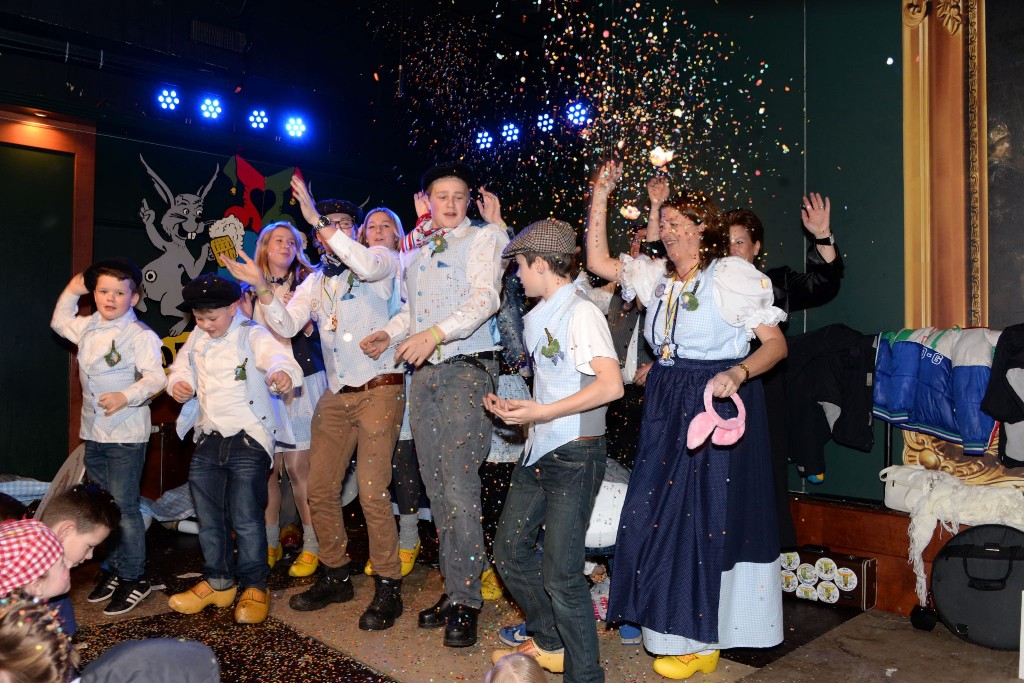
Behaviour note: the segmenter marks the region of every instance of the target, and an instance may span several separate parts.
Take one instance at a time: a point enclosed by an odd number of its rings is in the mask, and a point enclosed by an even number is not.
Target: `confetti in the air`
[[[713,197],[726,207],[748,204],[753,194],[772,195],[767,185],[783,156],[800,143],[769,119],[773,98],[798,90],[773,78],[768,63],[716,27],[702,27],[672,3],[634,3],[590,13],[582,3],[543,3],[539,9],[543,35],[539,45],[512,44],[500,26],[514,17],[501,18],[495,9],[490,21],[444,13],[419,16],[411,23],[383,10],[370,20],[379,35],[402,41],[401,109],[407,112],[411,145],[436,160],[455,159],[469,163],[499,196],[508,223],[522,226],[540,216],[557,215],[582,226],[586,214],[590,177],[603,158],[616,157],[624,163],[617,196],[619,207],[646,207],[646,182],[655,171],[669,175],[673,190],[685,188]],[[522,132],[514,142],[500,136],[505,124],[513,124]],[[610,226],[613,239],[626,235],[629,223]],[[490,146],[479,146],[476,136],[484,131],[496,141]],[[629,222],[633,211],[619,213]]]

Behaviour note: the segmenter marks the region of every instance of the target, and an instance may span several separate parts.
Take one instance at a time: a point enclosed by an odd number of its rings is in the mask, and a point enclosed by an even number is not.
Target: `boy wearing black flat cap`
[[[238,312],[239,284],[214,274],[206,274],[185,285],[181,310],[191,310],[197,324],[169,370],[168,385],[172,397],[184,405],[176,425],[180,439],[194,426],[196,447],[190,464],[189,483],[200,527],[199,538],[204,558],[204,580],[191,589],[170,597],[171,609],[190,615],[212,605],[230,607],[236,595],[236,577],[243,590],[234,614],[237,624],[263,623],[269,610],[267,542],[264,526],[264,511],[267,501],[267,483],[276,442],[295,443],[283,402],[271,393],[283,393],[302,384],[304,371],[270,332]],[[236,534],[237,562],[232,547],[232,531]]]
[[[150,594],[151,588],[145,577],[145,528],[139,507],[140,483],[151,427],[149,399],[165,388],[166,381],[162,366],[161,340],[151,329],[138,321],[133,308],[139,302],[142,273],[134,263],[122,257],[96,262],[71,280],[59,298],[51,320],[52,330],[78,346],[79,372],[83,395],[80,436],[85,442],[85,466],[90,479],[111,493],[121,510],[120,533],[115,535],[97,586],[88,597],[89,602],[110,601],[103,612],[108,615],[127,613]],[[92,292],[97,311],[89,316],[77,316],[79,298]]]
[[[402,243],[403,308],[382,329],[364,338],[359,346],[374,360],[399,341],[393,358],[417,366],[409,389],[410,419],[421,471],[440,539],[440,562],[446,590],[436,605],[419,613],[420,628],[445,627],[444,646],[465,648],[476,643],[478,613],[482,606],[481,577],[485,561],[485,547],[480,518],[481,488],[479,469],[489,450],[493,426],[483,406],[484,397],[493,390],[498,373],[498,338],[495,320],[504,269],[502,250],[510,240],[503,229],[490,223],[475,223],[467,217],[472,183],[471,170],[463,164],[451,163],[430,168],[422,178],[423,194],[417,194],[417,208],[430,209]]]

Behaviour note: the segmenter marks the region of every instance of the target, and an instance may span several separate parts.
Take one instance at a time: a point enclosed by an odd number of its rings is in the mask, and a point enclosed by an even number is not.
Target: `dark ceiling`
[[[96,2],[7,0],[0,4],[0,99],[97,120],[100,126],[115,132],[174,135],[174,122],[166,121],[154,100],[156,90],[164,83],[192,93],[224,93],[225,104],[238,113],[261,105],[305,111],[320,124],[319,150],[328,154],[367,157],[382,149],[401,155],[395,130],[403,106],[398,66],[410,35],[420,39],[427,17],[436,28],[450,18],[453,27],[469,23],[481,31],[500,36],[503,45],[539,46],[546,25],[538,0],[467,2],[459,0],[387,0],[371,2],[236,0],[211,2],[203,0],[100,0]],[[205,131],[179,127],[178,136],[192,137]],[[245,136],[244,122],[233,130]]]

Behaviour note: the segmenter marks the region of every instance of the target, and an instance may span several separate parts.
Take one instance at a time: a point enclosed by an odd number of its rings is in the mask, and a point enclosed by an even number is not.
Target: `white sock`
[[[266,534],[269,547],[273,549],[280,546],[280,529],[279,525],[266,525]]]

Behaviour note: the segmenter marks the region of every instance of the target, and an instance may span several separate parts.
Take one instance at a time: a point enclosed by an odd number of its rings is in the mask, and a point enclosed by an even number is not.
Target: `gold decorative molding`
[[[951,35],[957,35],[963,22],[963,11],[959,0],[938,0],[936,10],[936,14],[942,24]]]
[[[904,464],[910,465],[914,464],[921,465],[928,469],[945,472],[959,478],[969,485],[985,485],[1024,486],[1024,468],[1007,469],[1000,462],[997,455],[998,449],[998,435],[983,456],[965,456],[961,446],[927,435],[916,432],[901,430],[904,436],[904,448],[903,452]]]
[[[928,3],[924,0],[910,0],[903,5],[902,13],[904,26],[910,28],[914,28],[920,25],[924,20],[928,11]]]
[[[970,326],[988,326],[987,298],[988,288],[987,256],[988,252],[988,201],[987,190],[988,170],[987,91],[986,85],[984,23],[982,14],[984,10],[981,0],[968,0],[967,19],[967,93],[968,191],[969,200],[968,215],[969,256],[968,263],[968,313]]]

